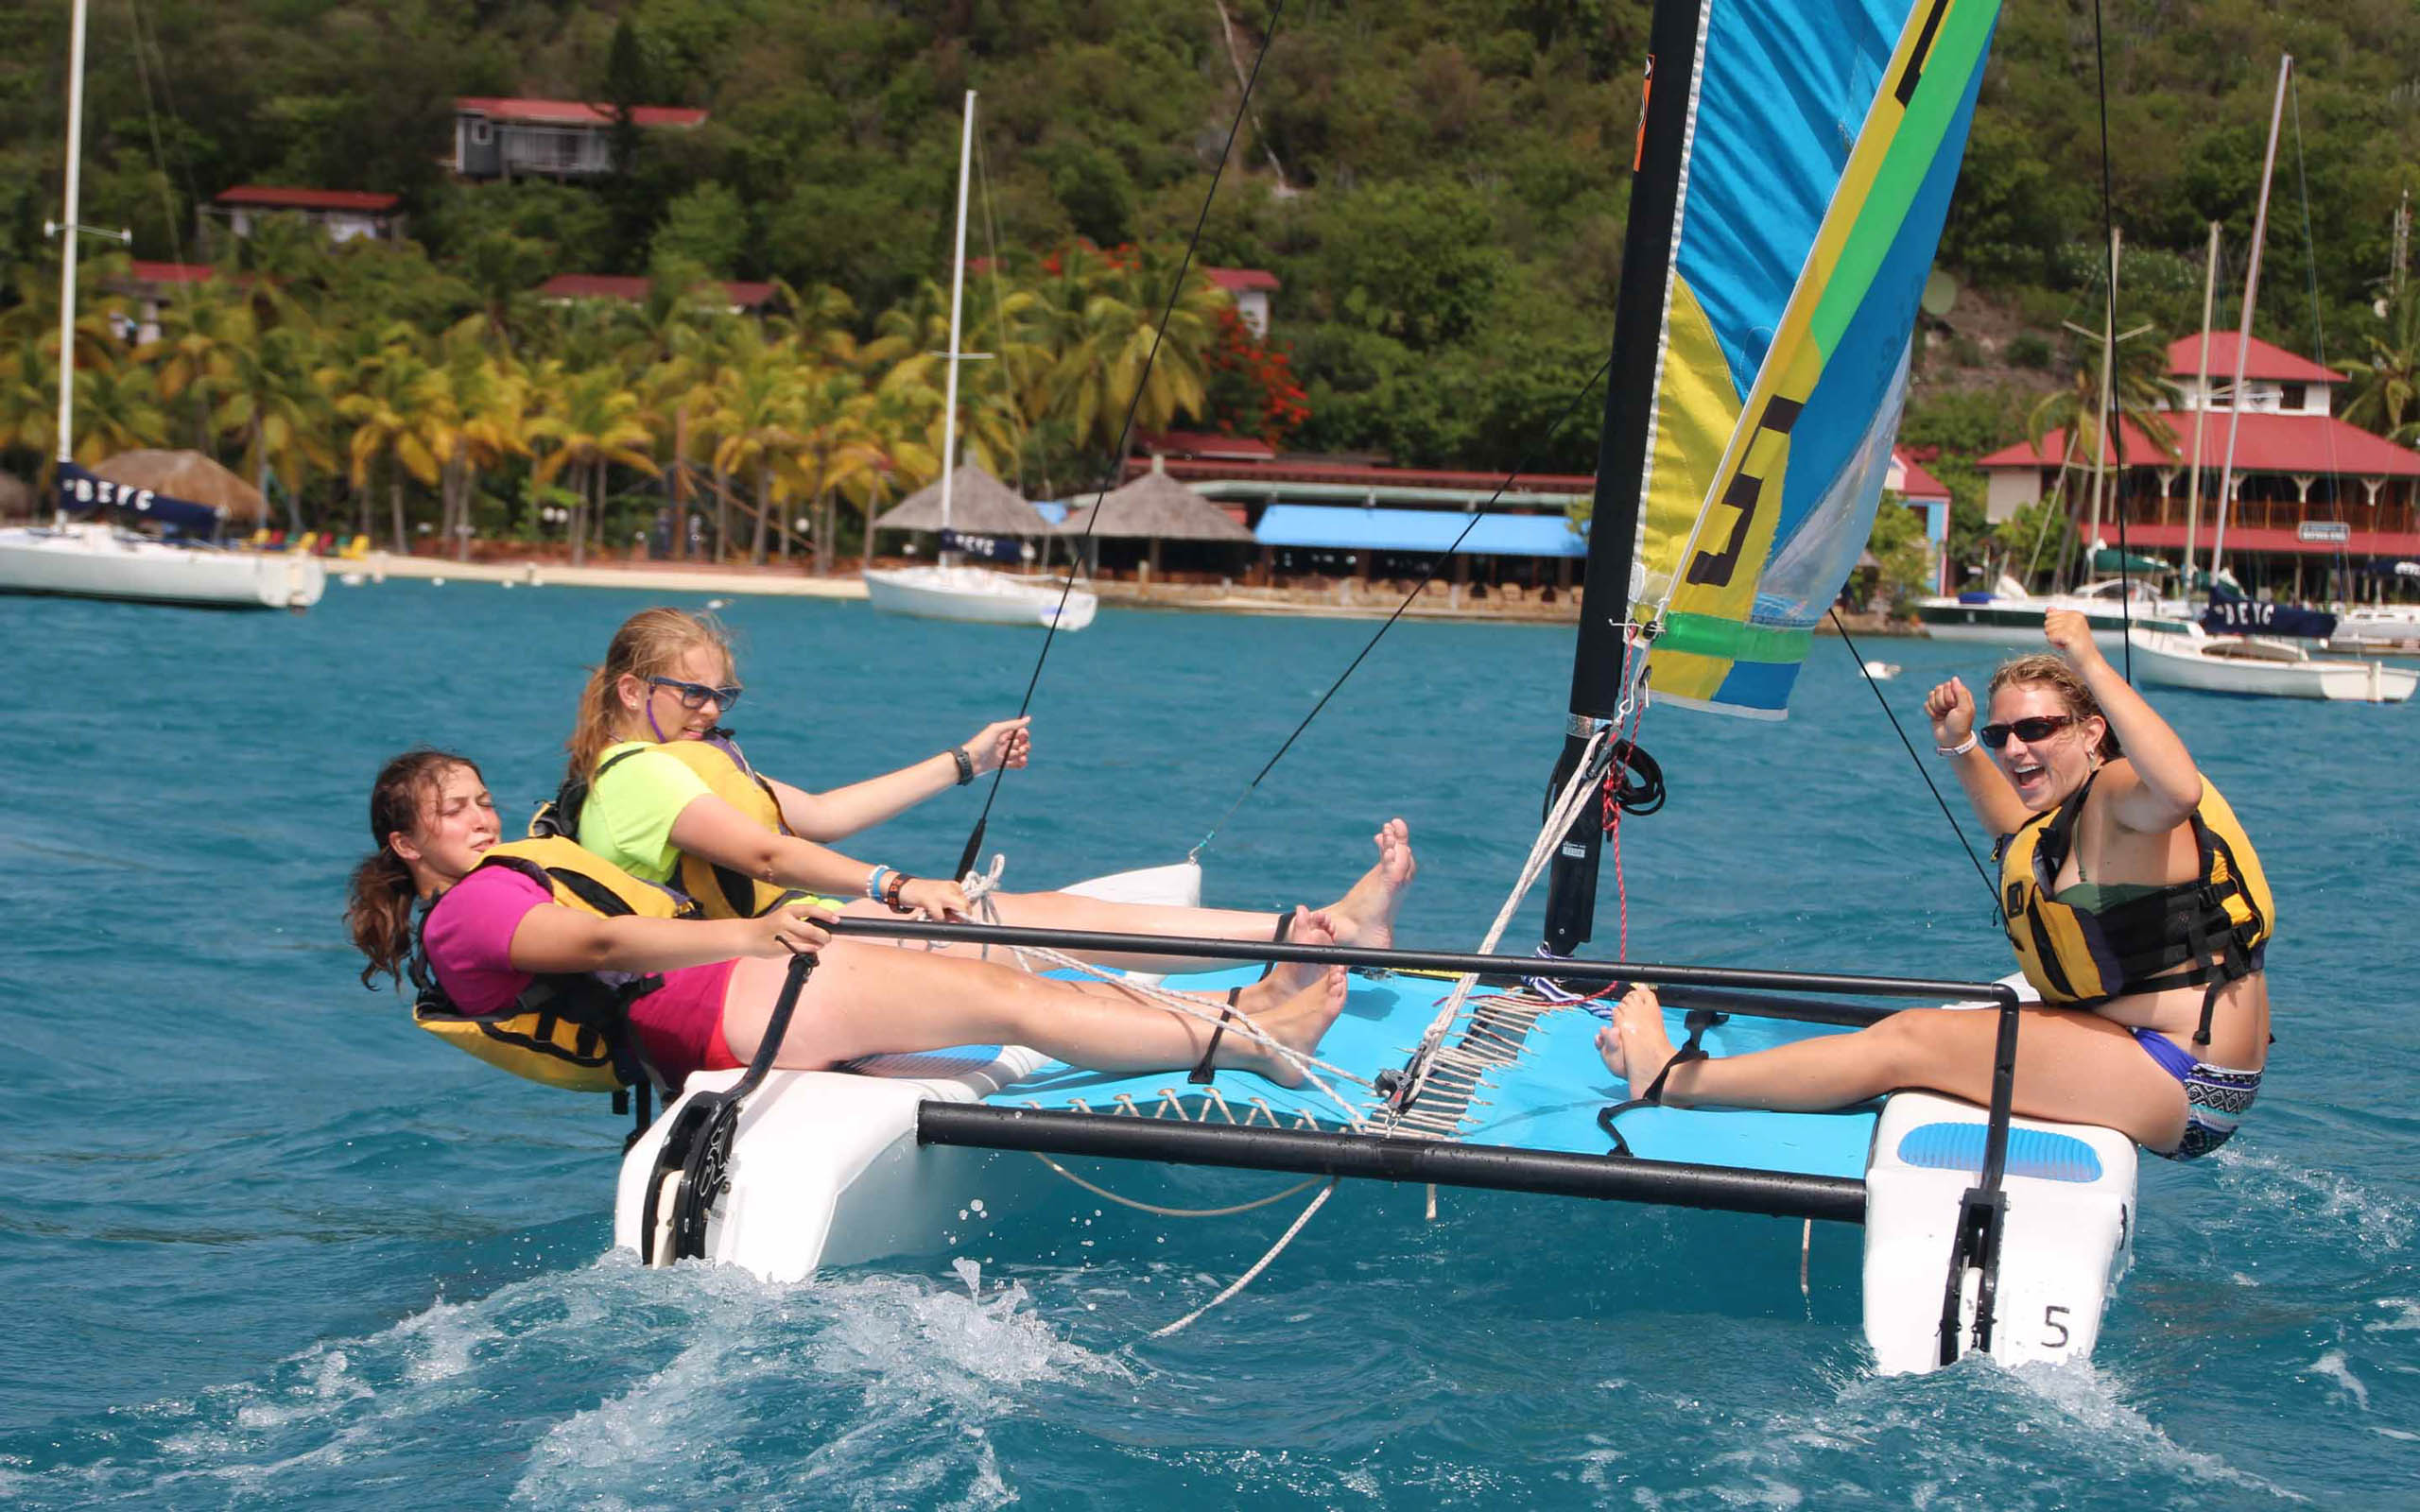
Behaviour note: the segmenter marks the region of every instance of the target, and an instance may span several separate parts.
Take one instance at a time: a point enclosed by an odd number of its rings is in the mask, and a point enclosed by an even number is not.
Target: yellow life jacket
[[[2205,778],[2201,801],[2188,820],[2198,848],[2198,876],[2091,912],[2055,900],[2055,881],[2072,848],[2074,830],[2092,786],[2091,780],[2063,805],[2029,819],[2005,844],[2000,858],[2002,902],[2008,935],[2027,979],[2049,1005],[2088,1007],[2121,996],[2186,985],[2206,986],[2196,1044],[2206,1044],[2219,989],[2261,969],[2266,942],[2274,930],[2273,901],[2257,855],[2226,800]]]
[[[544,1085],[574,1091],[617,1093],[627,1087],[661,1083],[639,1052],[627,1022],[630,1004],[663,985],[661,977],[601,973],[538,974],[507,1014],[463,1015],[447,997],[427,961],[424,938],[428,918],[442,902],[441,894],[423,909],[415,930],[409,973],[420,993],[412,1009],[417,1025],[492,1065]],[[555,902],[600,917],[694,918],[696,907],[665,888],[644,882],[567,839],[548,837],[501,843],[491,848],[478,865],[516,870],[548,887]]]
[[[694,772],[712,793],[771,833],[792,834],[783,819],[778,798],[766,779],[754,771],[727,731],[717,730],[705,739],[663,742],[642,747],[674,759]],[[683,851],[673,872],[673,885],[709,919],[753,918],[785,902],[809,901],[838,909],[840,903],[759,879]],[[567,782],[554,801],[542,807],[530,824],[531,835],[576,836],[581,808],[596,781],[616,764],[639,752],[631,748],[605,758],[586,782]]]

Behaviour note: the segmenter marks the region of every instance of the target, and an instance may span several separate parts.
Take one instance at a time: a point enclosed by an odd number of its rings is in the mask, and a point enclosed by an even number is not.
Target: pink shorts
[[[740,1064],[732,1055],[721,1027],[724,1001],[735,960],[664,972],[664,986],[633,1003],[630,1018],[645,1053],[657,1071],[676,1087],[696,1070],[730,1070]]]

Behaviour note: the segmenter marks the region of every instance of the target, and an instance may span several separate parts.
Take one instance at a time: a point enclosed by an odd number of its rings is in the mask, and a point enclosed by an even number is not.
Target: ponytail
[[[617,685],[625,674],[645,678],[666,674],[689,649],[707,645],[720,654],[728,669],[733,663],[728,631],[713,617],[667,608],[641,610],[625,621],[613,637],[604,662],[593,670],[580,696],[574,730],[567,741],[566,782],[586,782],[603,750],[616,743],[616,728],[622,716]]]
[[[359,977],[366,988],[374,987],[373,976],[384,972],[401,986],[402,967],[412,947],[411,925],[418,890],[408,866],[391,849],[389,837],[397,832],[409,833],[420,825],[431,794],[445,770],[458,765],[477,774],[476,765],[458,755],[428,747],[417,747],[388,761],[376,779],[370,800],[370,824],[375,850],[356,864],[350,880],[344,925],[353,943],[368,960]]]

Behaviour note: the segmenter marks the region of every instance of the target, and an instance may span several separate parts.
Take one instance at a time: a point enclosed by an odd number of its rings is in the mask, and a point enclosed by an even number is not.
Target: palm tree
[[[161,311],[159,336],[137,351],[136,359],[152,364],[163,401],[187,400],[193,427],[193,445],[208,451],[214,440],[210,420],[216,387],[232,373],[241,352],[258,343],[260,330],[248,303],[233,298],[215,281],[198,288],[188,287]]]
[[[440,370],[445,397],[436,439],[442,471],[443,531],[455,543],[458,559],[467,559],[471,530],[471,509],[480,473],[499,468],[510,456],[528,455],[526,435],[527,390],[525,374],[508,354],[490,353],[480,339],[490,329],[485,316],[473,316],[458,324],[443,337],[445,363]]]
[[[2154,337],[2138,345],[2118,344],[2108,401],[2118,424],[2107,439],[2107,457],[2113,479],[2123,479],[2123,467],[2146,465],[2152,458],[2124,455],[2122,435],[2131,424],[2163,458],[2175,459],[2181,452],[2164,409],[2179,391],[2166,372],[2166,347]],[[2077,364],[2068,385],[2041,398],[2029,414],[2029,439],[2038,453],[2050,431],[2064,428],[2068,438],[2061,466],[2063,488],[2067,472],[2090,470],[2101,455],[2102,437],[2100,352],[2096,349]],[[2054,580],[2064,573],[2064,565],[2053,565]]]
[[[837,549],[837,499],[845,489],[865,490],[881,464],[881,452],[859,424],[867,390],[861,377],[838,367],[809,370],[799,387],[799,424],[802,445],[792,457],[799,494],[817,500],[813,544],[818,573],[831,573]]]
[[[571,535],[573,565],[584,563],[587,529],[592,513],[601,525],[607,468],[614,463],[652,471],[655,459],[642,448],[654,439],[641,417],[640,396],[622,385],[622,374],[614,367],[598,367],[566,374],[551,363],[540,377],[546,408],[527,428],[531,443],[551,442],[551,447],[533,471],[536,483],[550,483],[566,466],[574,470],[576,497]]]
[[[123,367],[84,369],[76,372],[76,434],[73,456],[78,463],[89,468],[120,452],[161,445],[167,438],[168,424],[156,401],[156,388],[149,369],[130,364]]]
[[[444,373],[431,366],[408,341],[408,332],[395,331],[392,339],[343,378],[347,389],[336,403],[337,413],[354,424],[349,442],[350,480],[358,496],[377,460],[387,459],[394,551],[400,556],[409,552],[403,495],[406,473],[427,487],[438,487],[441,478],[440,438],[444,432]]]
[[[769,520],[779,462],[801,444],[797,369],[787,349],[752,336],[736,342],[730,359],[717,373],[714,426],[721,437],[713,454],[717,475],[747,474],[752,476],[756,502],[750,559],[758,565],[765,561]],[[785,556],[788,530],[784,526]]]
[[[1216,315],[1224,297],[1196,269],[1172,307],[1164,337],[1157,333],[1162,305],[1178,265],[1172,255],[1143,249],[1122,261],[1077,250],[1064,254],[1063,280],[1046,302],[1056,359],[1040,379],[1042,406],[1027,405],[1029,419],[1050,416],[1066,421],[1079,444],[1105,455],[1117,447],[1131,407],[1136,429],[1165,429],[1182,414],[1199,414],[1206,402],[1206,354],[1216,341]]]
[[[2408,441],[2420,427],[2420,285],[2401,291],[2387,309],[2385,332],[2367,335],[2369,360],[2343,364],[2351,382],[2342,419],[2399,441]]]
[[[216,402],[210,421],[216,437],[240,438],[240,465],[266,495],[273,479],[286,486],[290,527],[301,528],[294,506],[307,465],[335,466],[334,455],[323,439],[327,392],[319,376],[324,365],[317,337],[307,325],[277,324],[261,333],[250,345],[230,349],[222,370],[212,378],[210,390]]]

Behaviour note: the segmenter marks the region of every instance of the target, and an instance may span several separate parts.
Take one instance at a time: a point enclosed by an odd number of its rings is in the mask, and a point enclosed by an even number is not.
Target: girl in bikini
[[[1941,753],[1951,761],[1977,816],[2001,844],[2000,889],[2013,946],[2045,1006],[2023,1009],[2014,1091],[2017,1114],[2115,1127],[2155,1153],[2182,1160],[2204,1155],[2230,1138],[2259,1088],[2271,1036],[2262,953],[2275,919],[2261,865],[2229,807],[2199,771],[2180,739],[2101,656],[2081,613],[2049,610],[2044,627],[2051,650],[2003,664],[1988,688],[1991,721],[1976,730],[1974,699],[1956,678],[1934,688],[1926,701]],[[1996,1015],[1959,1010],[1905,1010],[1871,1027],[1734,1057],[1678,1060],[1654,991],[1640,986],[1624,998],[1598,1048],[1635,1095],[1676,1105],[1819,1110],[1849,1106],[1898,1089],[1926,1088],[1979,1103],[1989,1101]]]

